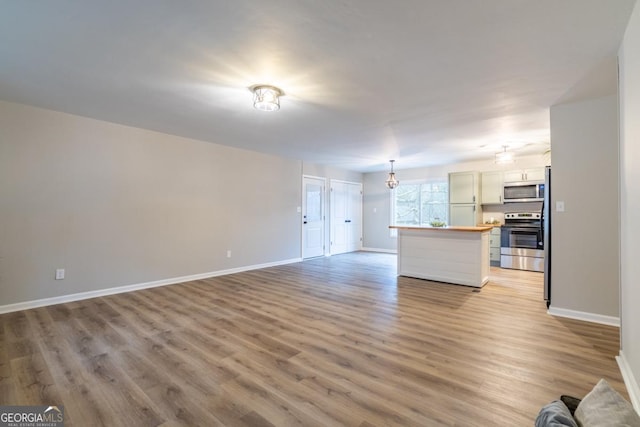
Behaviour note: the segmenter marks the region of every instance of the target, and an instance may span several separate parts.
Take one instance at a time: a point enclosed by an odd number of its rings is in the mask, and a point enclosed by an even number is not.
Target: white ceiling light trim
[[[254,108],[263,111],[276,111],[280,109],[280,103],[279,98],[284,95],[284,92],[280,89],[274,86],[266,85],[257,85],[250,88],[254,94]]]
[[[511,152],[507,152],[507,145],[503,146],[503,151],[495,154],[495,163],[498,164],[509,164],[514,162],[513,154]]]

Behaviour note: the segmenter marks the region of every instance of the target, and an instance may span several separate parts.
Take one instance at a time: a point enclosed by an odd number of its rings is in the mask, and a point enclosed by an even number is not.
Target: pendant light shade
[[[276,87],[267,85],[258,85],[251,88],[254,94],[254,107],[259,110],[264,111],[276,111],[280,109],[279,97],[283,95],[283,91]]]
[[[498,164],[506,164],[513,163],[514,161],[513,156],[511,152],[507,152],[507,145],[503,146],[503,151],[495,154],[495,163]]]
[[[391,168],[390,172],[386,181],[385,180],[386,186],[390,189],[395,189],[399,184],[400,183],[396,178],[395,174],[393,170],[393,165],[395,161],[396,160],[390,160]]]

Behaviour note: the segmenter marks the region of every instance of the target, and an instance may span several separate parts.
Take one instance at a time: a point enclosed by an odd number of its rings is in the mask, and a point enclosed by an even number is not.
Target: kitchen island
[[[398,250],[397,267],[398,275],[449,283],[477,287],[485,286],[489,278],[489,236],[492,226],[462,227],[429,227],[389,226],[398,231]]]

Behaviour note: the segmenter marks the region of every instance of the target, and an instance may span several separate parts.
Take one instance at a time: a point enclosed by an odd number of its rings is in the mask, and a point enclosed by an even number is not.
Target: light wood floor
[[[0,404],[64,404],[67,426],[172,426],[176,425],[319,426],[340,425],[363,426],[384,425],[531,426],[540,407],[564,393],[582,397],[602,376],[627,397],[614,357],[619,347],[618,329],[548,316],[542,297],[542,274],[493,269],[490,283],[480,289],[395,277],[395,255],[355,253],[193,282],[7,314],[0,316]]]

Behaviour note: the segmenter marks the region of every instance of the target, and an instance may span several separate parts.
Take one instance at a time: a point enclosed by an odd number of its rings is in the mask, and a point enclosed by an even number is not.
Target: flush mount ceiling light
[[[250,88],[254,95],[254,107],[259,110],[264,111],[276,111],[280,109],[279,97],[284,95],[284,92],[280,89],[276,87],[268,85],[255,85]]]
[[[391,168],[391,170],[386,181],[385,182],[386,186],[390,189],[394,189],[399,185],[399,181],[396,179],[395,174],[393,171],[393,165],[395,161],[396,160],[390,160]]]
[[[498,164],[506,164],[513,163],[514,161],[513,156],[511,152],[507,152],[507,145],[503,146],[503,151],[495,154],[495,163]]]

